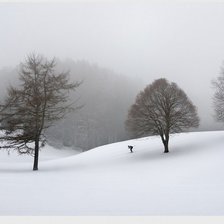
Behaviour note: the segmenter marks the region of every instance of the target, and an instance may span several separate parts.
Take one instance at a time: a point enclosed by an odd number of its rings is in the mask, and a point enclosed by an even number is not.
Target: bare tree
[[[215,117],[217,121],[224,122],[224,68],[221,68],[221,72],[217,79],[213,80],[212,82],[213,88],[214,86],[215,92],[213,98],[213,103],[215,111]]]
[[[34,155],[34,159],[33,170],[38,170],[38,164],[39,150],[40,146],[44,144],[46,140],[44,134],[44,130],[53,125],[55,121],[63,118],[67,112],[78,108],[79,107],[74,108],[72,102],[68,103],[69,97],[69,91],[74,90],[79,87],[80,82],[70,83],[68,78],[69,72],[64,72],[57,74],[55,71],[56,64],[55,59],[48,60],[42,56],[34,54],[29,54],[25,62],[20,65],[19,75],[20,83],[19,87],[9,87],[6,99],[4,103],[1,107],[1,111],[2,129],[5,130],[5,134],[1,139],[8,144],[3,145],[2,148],[15,149],[21,154],[29,154]]]
[[[130,108],[126,122],[126,127],[129,132],[135,137],[145,136],[149,134],[156,135],[160,136],[164,145],[164,153],[168,153],[169,151],[168,145],[169,139],[171,133],[177,133],[182,131],[191,127],[198,127],[199,123],[199,119],[196,108],[188,98],[184,91],[179,88],[176,83],[170,83],[165,79],[161,78],[161,79],[156,80],[137,95],[136,101]]]

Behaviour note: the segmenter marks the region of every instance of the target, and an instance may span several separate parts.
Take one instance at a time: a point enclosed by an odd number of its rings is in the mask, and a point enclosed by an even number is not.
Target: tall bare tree
[[[5,135],[1,139],[8,144],[3,145],[2,148],[15,149],[21,154],[30,154],[34,155],[34,159],[33,170],[38,170],[38,164],[39,150],[40,146],[44,144],[46,140],[44,134],[45,129],[53,125],[55,121],[63,118],[67,112],[78,108],[79,107],[74,108],[72,102],[69,102],[69,91],[74,90],[79,87],[80,82],[70,83],[69,81],[68,72],[56,73],[55,70],[56,63],[55,59],[49,60],[40,55],[34,54],[29,54],[26,59],[25,62],[20,65],[19,74],[20,85],[17,87],[9,87],[6,99],[4,103],[1,107],[2,130],[6,130]]]
[[[126,122],[126,127],[129,132],[135,137],[145,136],[149,134],[155,135],[159,135],[164,145],[164,153],[169,153],[169,146],[168,148],[170,133],[177,133],[189,128],[194,127],[198,127],[199,123],[199,119],[196,108],[188,98],[184,91],[179,88],[176,83],[170,83],[165,79],[162,78],[155,81],[138,94],[135,102],[130,108]]]
[[[224,66],[223,68],[222,66],[220,75],[214,80],[212,82],[213,88],[214,86],[215,92],[213,98],[213,103],[215,111],[215,117],[217,121],[224,122]]]

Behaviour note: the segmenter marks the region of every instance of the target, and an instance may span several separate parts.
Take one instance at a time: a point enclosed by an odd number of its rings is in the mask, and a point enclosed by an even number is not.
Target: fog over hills
[[[97,146],[127,139],[128,137],[124,127],[124,123],[130,106],[134,101],[136,95],[141,88],[141,81],[135,82],[135,80],[119,74],[117,74],[111,70],[91,64],[86,61],[76,61],[71,60],[61,61],[57,58],[57,71],[70,70],[70,81],[82,81],[81,85],[76,92],[70,94],[72,101],[77,101],[75,105],[83,105],[81,109],[67,115],[63,120],[58,122],[46,132],[47,134],[49,143],[57,147],[65,146],[74,147],[74,148],[78,147],[86,150]],[[8,85],[18,85],[18,69],[8,69],[0,70],[0,75],[5,77],[1,83],[1,100],[3,100]]]
[[[136,95],[139,91],[156,79],[163,77],[178,84],[182,88],[197,107],[201,121],[199,130],[214,130],[223,129],[223,125],[215,122],[213,117],[214,111],[212,105],[213,90],[210,81],[219,75],[224,58],[224,34],[223,30],[224,12],[224,3],[202,2],[180,2],[160,3],[139,0],[128,3],[124,1],[93,1],[17,3],[0,3],[1,36],[0,47],[0,93],[2,99],[7,85],[16,83],[15,69],[18,64],[23,61],[26,55],[32,52],[43,54],[48,58],[58,57],[58,69],[71,70],[71,79],[84,80],[83,84],[75,94],[85,106],[83,110],[61,122],[52,132],[51,138],[56,139],[63,134],[67,139],[66,144],[73,145],[75,141],[79,141],[78,145],[86,149],[102,144],[128,138],[123,126],[129,106],[133,103]],[[79,136],[71,131],[75,127],[79,127]],[[82,142],[89,135],[88,143]],[[95,134],[100,132],[100,140]]]
[[[70,70],[70,77],[72,81],[84,81],[75,93],[71,93],[71,99],[75,101],[77,100],[77,105],[84,105],[81,109],[73,113],[71,113],[62,120],[57,123],[47,131],[48,142],[56,147],[69,146],[67,147],[81,148],[83,151],[102,145],[123,140],[130,139],[125,129],[124,123],[127,117],[128,110],[133,103],[138,92],[144,88],[146,84],[143,80],[119,74],[109,69],[103,68],[95,64],[91,64],[86,61],[74,61],[71,59],[63,60],[57,59],[57,71],[61,71]],[[196,130],[217,130],[222,128],[222,125],[215,122],[211,117],[207,120],[203,118],[209,117],[207,101],[203,101],[203,96],[198,96],[198,94],[191,91],[189,95],[194,103],[198,108],[201,119],[201,126]],[[8,85],[17,85],[18,80],[18,68],[12,69],[8,68],[0,70],[0,75],[4,78],[1,83],[1,99],[3,100]],[[212,114],[212,106],[209,110]]]

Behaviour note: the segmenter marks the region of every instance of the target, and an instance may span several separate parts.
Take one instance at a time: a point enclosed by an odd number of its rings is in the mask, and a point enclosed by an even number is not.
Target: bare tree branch
[[[69,72],[56,73],[55,68],[56,64],[55,59],[48,60],[42,56],[33,53],[33,54],[28,55],[24,63],[21,62],[19,74],[20,85],[18,88],[10,87],[4,104],[0,108],[0,118],[2,129],[5,130],[5,134],[0,140],[9,142],[1,147],[6,149],[14,148],[21,154],[27,153],[30,154],[34,154],[34,170],[38,170],[38,157],[40,144],[45,142],[44,130],[48,128],[54,124],[54,122],[64,117],[66,113],[81,108],[78,106],[68,102],[70,91],[74,91],[80,86],[81,82],[69,83]],[[32,144],[32,143],[34,143],[34,148]]]

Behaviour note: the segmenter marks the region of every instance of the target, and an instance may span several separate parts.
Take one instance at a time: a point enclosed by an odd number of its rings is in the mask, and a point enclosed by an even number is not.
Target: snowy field
[[[0,215],[85,215],[161,215],[224,215],[224,131],[218,132],[203,132],[173,135],[170,140],[170,153],[163,154],[163,146],[160,139],[156,137],[143,138],[102,146],[84,153],[73,155],[75,151],[67,150],[57,150],[49,147],[41,151],[40,158],[39,171],[32,172],[32,157],[22,157],[13,152],[10,156],[5,152],[0,150]],[[130,144],[134,145],[134,153],[130,153],[126,146]]]

